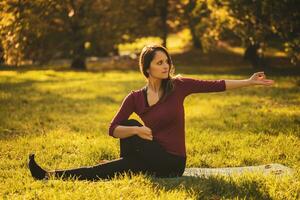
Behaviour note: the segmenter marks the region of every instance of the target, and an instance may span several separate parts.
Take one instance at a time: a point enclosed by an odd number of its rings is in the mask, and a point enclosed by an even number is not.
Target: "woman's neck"
[[[159,79],[156,79],[149,77],[147,85],[148,89],[149,88],[156,93],[158,93],[160,91],[161,87],[161,82],[163,82]]]

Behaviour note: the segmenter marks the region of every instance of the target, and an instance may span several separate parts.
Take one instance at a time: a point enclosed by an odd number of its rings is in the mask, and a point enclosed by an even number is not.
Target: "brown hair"
[[[174,87],[173,80],[173,76],[175,69],[172,62],[170,55],[165,47],[155,44],[157,45],[148,45],[143,48],[139,57],[139,65],[141,73],[147,78],[149,77],[149,73],[147,71],[150,67],[151,62],[153,59],[157,51],[161,51],[165,53],[168,59],[169,68],[168,77],[167,79],[163,79],[162,82],[163,91],[162,100],[163,100],[173,91]]]

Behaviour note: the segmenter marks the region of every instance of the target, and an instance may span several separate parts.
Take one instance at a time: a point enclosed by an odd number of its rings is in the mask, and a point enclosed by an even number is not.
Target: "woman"
[[[254,73],[249,79],[243,80],[200,80],[178,76],[171,77],[174,70],[170,55],[164,47],[159,45],[151,45],[144,47],[140,55],[139,64],[141,72],[147,79],[147,83],[145,87],[131,92],[125,98],[119,110],[112,120],[109,129],[109,135],[115,138],[120,138],[120,158],[104,163],[92,166],[63,170],[46,171],[37,164],[34,159],[34,154],[29,155],[29,168],[34,179],[44,179],[50,176],[59,177],[65,179],[72,177],[82,180],[94,180],[110,178],[114,177],[118,173],[130,172],[135,173],[148,173],[157,177],[171,177],[182,176],[185,168],[186,160],[185,137],[184,112],[183,104],[185,97],[194,93],[215,92],[219,92],[231,89],[255,85],[264,85],[266,86],[274,84],[272,80],[267,80],[263,72]],[[133,119],[128,119],[133,112],[137,113],[144,123],[144,125]]]

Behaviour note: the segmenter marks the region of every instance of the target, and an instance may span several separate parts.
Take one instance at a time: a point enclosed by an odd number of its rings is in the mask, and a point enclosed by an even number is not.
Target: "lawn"
[[[94,182],[70,180],[66,181],[57,180],[41,181],[33,180],[27,167],[28,154],[35,151],[37,162],[47,169],[69,168],[96,164],[102,160],[119,158],[119,141],[107,135],[109,123],[117,111],[124,97],[132,90],[141,88],[146,82],[137,70],[122,71],[114,70],[97,72],[71,71],[64,71],[48,68],[43,70],[37,69],[8,69],[0,71],[0,194],[3,199],[194,199],[300,199],[300,103],[299,74],[285,73],[285,75],[270,70],[265,74],[276,82],[273,87],[254,86],[218,93],[193,94],[185,100],[187,160],[187,167],[222,167],[259,165],[273,163],[283,164],[296,170],[294,176],[279,177],[274,175],[248,174],[242,176],[199,178],[159,179],[141,174],[130,177],[127,173],[114,179]],[[176,72],[184,76],[202,79],[247,79],[254,71],[248,67],[225,67],[221,68],[185,66],[181,65]],[[137,114],[131,117],[138,119]]]

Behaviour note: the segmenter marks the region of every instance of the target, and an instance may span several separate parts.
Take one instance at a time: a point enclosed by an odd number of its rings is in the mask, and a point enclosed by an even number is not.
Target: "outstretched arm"
[[[274,81],[269,79],[266,79],[264,72],[256,72],[258,73],[254,73],[249,79],[239,80],[225,80],[226,88],[226,90],[238,88],[249,86],[258,85],[270,86],[273,85]]]

